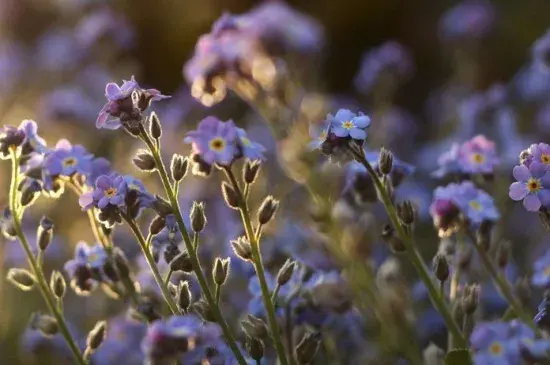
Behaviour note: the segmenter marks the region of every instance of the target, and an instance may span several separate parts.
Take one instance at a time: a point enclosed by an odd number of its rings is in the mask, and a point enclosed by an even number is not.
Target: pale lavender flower
[[[510,198],[516,201],[523,200],[524,207],[529,211],[538,211],[542,206],[546,207],[550,206],[550,172],[542,163],[534,162],[529,165],[531,166],[519,165],[513,168],[513,173],[514,177],[517,181],[511,184],[509,191]]]
[[[495,147],[495,143],[489,140],[484,135],[478,135],[460,146],[458,161],[462,172],[470,174],[480,173],[485,174],[493,173],[495,168],[499,163]]]
[[[345,109],[340,109],[333,117],[330,113],[327,118],[330,123],[330,132],[339,138],[348,137],[359,140],[365,140],[367,136],[366,130],[370,124],[370,117],[361,113],[357,114]]]
[[[236,148],[237,130],[232,120],[223,122],[213,116],[209,116],[200,122],[197,130],[188,132],[184,141],[187,143],[192,143],[194,153],[198,154],[204,162],[210,165],[217,163],[224,165],[229,165],[235,157],[237,150]]]

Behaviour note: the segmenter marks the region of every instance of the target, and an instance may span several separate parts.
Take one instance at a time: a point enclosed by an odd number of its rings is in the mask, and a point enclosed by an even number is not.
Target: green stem
[[[277,283],[275,288],[271,296],[271,299],[273,303],[276,303],[276,300],[281,287],[278,283]]]
[[[219,306],[221,294],[221,287],[220,285],[216,285],[215,290],[215,300],[217,305]]]
[[[500,273],[486,251],[478,244],[475,236],[467,229],[466,232],[477,252],[481,260],[483,265],[492,277],[494,283],[512,308],[518,317],[522,319],[529,327],[535,331],[537,331],[536,327],[533,321],[533,317],[527,313],[526,313],[521,304],[516,298],[508,282]]]
[[[131,230],[137,239],[143,253],[150,268],[155,280],[157,284],[161,290],[164,299],[169,307],[172,314],[178,314],[179,312],[177,305],[174,299],[168,290],[164,283],[154,259],[151,253],[146,246],[146,240],[143,235],[140,229],[137,225],[135,221],[126,215],[122,215],[123,219],[127,222]]]
[[[467,343],[461,332],[459,327],[453,319],[451,314],[445,303],[444,298],[440,296],[439,292],[430,275],[429,271],[426,267],[420,255],[416,249],[411,235],[407,234],[404,228],[400,223],[394,206],[391,199],[377,174],[371,165],[366,159],[363,151],[358,152],[352,149],[350,149],[356,160],[364,166],[373,180],[379,195],[381,201],[385,207],[389,218],[400,239],[404,242],[407,252],[420,277],[427,289],[433,304],[443,318],[450,332],[456,339],[457,345],[462,348],[466,348]]]
[[[164,280],[164,286],[166,286],[167,287],[173,273],[173,270],[170,268]]]
[[[76,361],[80,365],[86,365],[87,363],[70,333],[63,315],[59,310],[54,297],[46,280],[43,272],[33,254],[22,228],[20,215],[17,209],[17,189],[19,173],[19,161],[14,152],[12,152],[12,174],[10,188],[10,209],[12,212],[15,230],[27,257],[28,262],[34,276],[39,286],[40,290],[49,310],[55,318],[62,335],[65,339]]]
[[[159,151],[155,146],[147,133],[143,128],[140,136],[151,152],[154,158],[159,176],[162,182],[165,191],[167,195],[185,244],[186,248],[189,253],[194,272],[202,292],[211,309],[213,315],[216,321],[221,328],[227,343],[240,365],[246,365],[247,363],[241,352],[233,335],[219,307],[216,303],[203,272],[197,254],[190,236],[185,225],[180,209],[178,200],[173,190],[164,164]]]
[[[255,234],[249,212],[248,204],[230,167],[224,167],[224,170],[231,184],[239,196],[240,205],[239,209],[247,237],[251,245],[255,271],[259,280],[263,300],[267,313],[267,317],[273,340],[279,359],[281,365],[288,365],[285,351],[280,332],[276,316],[275,307],[271,297],[269,288],[266,280],[264,267],[259,246],[259,241],[257,238],[262,233],[259,226],[257,235]]]

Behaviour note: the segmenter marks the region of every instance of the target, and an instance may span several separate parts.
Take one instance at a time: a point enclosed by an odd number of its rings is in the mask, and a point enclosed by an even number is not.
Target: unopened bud
[[[107,321],[99,321],[89,333],[87,339],[87,347],[86,351],[91,353],[95,350],[100,347],[103,342],[104,341],[107,329]]]
[[[192,294],[189,287],[189,283],[186,281],[181,281],[177,289],[177,303],[180,309],[184,311],[187,311],[192,301]]]
[[[487,251],[489,250],[491,241],[491,234],[492,228],[494,224],[490,221],[486,220],[481,223],[481,224],[479,228],[476,233],[477,244],[484,250]]]
[[[199,300],[194,302],[191,306],[190,310],[191,310],[197,314],[202,319],[207,322],[215,322],[215,318],[207,302],[206,302],[202,299]]]
[[[318,351],[320,343],[319,334],[312,332],[307,332],[303,337],[300,342],[295,349],[296,358],[299,364],[307,364],[311,362],[315,356]]]
[[[17,237],[17,231],[15,227],[15,222],[14,222],[12,213],[8,206],[2,210],[2,214],[0,218],[0,226],[3,236],[10,240],[15,240]]]
[[[509,261],[510,245],[509,241],[501,241],[496,250],[496,262],[499,268],[504,269],[505,269],[508,264]]]
[[[41,185],[37,180],[33,179],[25,179],[20,187],[21,194],[20,199],[21,206],[25,207],[29,205],[34,201],[38,194],[42,189]]]
[[[156,216],[152,221],[149,227],[149,231],[152,236],[159,234],[164,227],[165,227],[165,220],[164,218],[160,216]]]
[[[277,283],[281,286],[285,285],[291,278],[295,267],[296,263],[290,259],[287,259],[279,271],[277,275]]]
[[[240,237],[236,240],[231,241],[231,243],[233,250],[238,257],[245,261],[250,261],[252,258],[252,249],[250,244],[246,237],[242,236],[243,237]]]
[[[188,166],[188,160],[187,158],[183,156],[178,154],[174,154],[172,157],[170,168],[173,180],[177,182],[182,181],[185,176],[187,172]]]
[[[65,295],[66,289],[66,282],[62,274],[58,271],[53,271],[50,280],[50,287],[52,291],[57,298],[61,298]]]
[[[469,315],[473,314],[477,308],[479,300],[479,292],[480,288],[478,284],[469,285],[465,286],[462,293],[461,304],[462,310],[464,314]]]
[[[159,216],[164,217],[165,217],[170,214],[173,214],[173,210],[171,205],[165,200],[161,197],[157,195],[156,194],[156,198],[153,204],[153,209],[157,212]]]
[[[226,281],[229,274],[230,266],[230,258],[222,259],[218,257],[215,260],[212,273],[215,284],[219,286],[223,285]]]
[[[382,148],[379,155],[379,159],[378,164],[379,170],[383,175],[387,175],[391,172],[393,165],[393,156],[392,152],[384,148]]]
[[[227,205],[231,208],[235,209],[239,209],[240,205],[240,199],[236,191],[228,183],[224,181],[222,184],[222,193],[225,201]]]
[[[275,199],[271,196],[267,196],[264,200],[258,211],[258,220],[261,225],[264,225],[271,221],[275,214],[277,210],[279,205],[279,201]]]
[[[156,113],[152,112],[149,118],[149,121],[150,133],[153,138],[158,139],[161,137],[162,133],[162,129],[160,121]]]
[[[406,225],[410,225],[414,222],[415,216],[415,214],[414,209],[412,203],[408,200],[406,200],[401,203],[397,205],[397,208],[398,216],[402,223]]]
[[[259,160],[255,160],[253,161],[247,160],[244,165],[243,170],[243,179],[246,184],[253,184],[256,179],[258,175],[261,165],[261,161]]]
[[[39,330],[44,336],[49,337],[55,336],[58,332],[59,329],[58,324],[55,318],[49,315],[42,314],[38,313],[34,313],[31,317],[29,325],[30,329]]]
[[[53,222],[44,216],[40,221],[39,226],[37,232],[37,245],[40,250],[43,251],[48,247],[52,240],[53,236],[53,230],[54,226]]]
[[[201,203],[194,202],[191,209],[190,214],[190,218],[192,230],[197,233],[203,231],[207,221],[205,213],[204,202],[199,202]]]
[[[257,338],[251,337],[247,337],[246,340],[246,344],[245,342],[246,349],[251,358],[257,361],[259,361],[263,358],[264,354],[264,344],[262,340]]]
[[[437,279],[441,282],[444,282],[448,280],[450,272],[449,265],[447,260],[445,256],[441,254],[437,254],[434,258],[433,265],[433,270]]]
[[[136,155],[132,160],[135,166],[141,170],[144,171],[154,171],[156,168],[156,163],[154,157],[148,152],[144,150],[139,150]]]
[[[381,237],[384,241],[394,253],[400,253],[406,251],[406,247],[404,243],[400,238],[396,236],[393,228],[388,224],[386,224],[383,229]]]
[[[28,271],[24,269],[14,268],[10,268],[7,274],[7,280],[14,285],[20,289],[24,291],[29,291],[33,288],[35,283],[35,279],[33,275]]]
[[[254,316],[249,313],[246,318],[241,321],[241,326],[243,330],[248,336],[256,338],[266,338],[268,335],[268,329],[266,323],[260,318]]]
[[[113,249],[112,254],[114,265],[118,274],[121,278],[126,278],[130,277],[131,269],[130,271],[130,266],[127,258],[125,254],[120,248],[116,247],[114,248]]]
[[[172,260],[170,262],[170,268],[174,271],[182,271],[188,273],[192,272],[193,270],[193,266],[189,253],[186,251],[184,251],[179,254]]]

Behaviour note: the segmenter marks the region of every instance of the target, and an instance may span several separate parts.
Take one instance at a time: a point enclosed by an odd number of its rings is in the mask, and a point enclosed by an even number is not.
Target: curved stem
[[[408,254],[420,277],[427,289],[432,302],[435,307],[443,318],[450,332],[456,340],[458,346],[462,348],[467,348],[467,343],[461,332],[459,327],[453,319],[451,314],[445,303],[444,298],[439,294],[438,289],[431,278],[430,273],[414,245],[412,235],[408,234],[399,221],[396,210],[388,194],[379,177],[371,165],[366,158],[362,150],[359,152],[351,148],[349,149],[357,161],[363,165],[373,180],[379,195],[380,199],[384,206],[391,222],[399,237],[404,243]]]
[[[216,321],[221,328],[227,343],[231,349],[236,359],[240,365],[245,365],[247,364],[227,323],[224,318],[220,308],[217,304],[202,270],[199,259],[188,231],[180,211],[179,203],[171,184],[164,164],[160,155],[160,151],[156,147],[147,133],[143,128],[140,136],[151,152],[155,161],[158,173],[168,198],[184,241],[185,245],[190,257],[194,272],[202,292],[209,306]]]
[[[17,207],[17,189],[19,173],[19,161],[14,152],[12,152],[12,172],[10,188],[10,209],[13,216],[14,226],[15,230],[27,257],[28,262],[33,274],[35,277],[43,297],[51,314],[54,316],[59,327],[60,332],[65,339],[76,361],[80,365],[86,365],[87,363],[80,350],[70,333],[64,317],[60,309],[57,305],[56,300],[50,289],[43,272],[34,256],[21,226],[21,217]]]
[[[259,240],[257,239],[261,234],[261,227],[258,227],[258,233],[254,231],[250,216],[248,205],[236,179],[230,167],[224,167],[224,171],[231,184],[239,196],[241,218],[244,226],[247,237],[251,245],[253,258],[254,267],[259,281],[265,308],[266,308],[268,323],[271,330],[272,337],[281,365],[288,365],[285,349],[282,340],[276,316],[275,308],[266,279],[264,267],[259,246]]]

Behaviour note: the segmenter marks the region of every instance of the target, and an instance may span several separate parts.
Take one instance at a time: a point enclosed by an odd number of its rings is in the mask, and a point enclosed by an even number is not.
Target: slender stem
[[[443,318],[450,332],[456,339],[458,346],[466,348],[467,343],[462,334],[459,327],[453,319],[443,297],[441,297],[436,286],[433,281],[427,268],[420,255],[416,249],[411,235],[407,234],[404,228],[400,223],[394,206],[389,195],[381,182],[379,177],[371,165],[365,157],[363,151],[360,152],[350,149],[356,160],[364,166],[373,180],[379,195],[381,201],[385,207],[389,218],[400,239],[404,242],[407,252],[420,277],[427,289],[433,304]]]
[[[179,313],[177,305],[174,299],[168,290],[164,283],[154,259],[151,253],[146,246],[146,241],[140,229],[134,220],[124,214],[122,218],[126,221],[134,235],[135,235],[144,255],[153,275],[156,282],[161,290],[163,296],[173,315]]]
[[[277,283],[275,288],[271,296],[271,299],[273,303],[276,303],[276,300],[278,296],[278,294],[280,290],[281,286]]]
[[[268,322],[271,331],[272,337],[279,359],[281,365],[288,365],[285,350],[282,340],[276,316],[275,307],[271,297],[265,274],[264,267],[259,246],[259,240],[257,239],[261,234],[261,227],[257,227],[259,232],[255,233],[251,220],[249,212],[248,204],[230,167],[224,167],[224,170],[231,184],[239,196],[241,217],[247,237],[251,245],[255,271],[259,280],[264,305],[266,309]]]
[[[194,272],[202,292],[211,309],[213,315],[216,321],[221,328],[228,345],[231,349],[237,360],[240,365],[246,365],[247,363],[241,352],[233,335],[219,307],[216,303],[203,272],[197,254],[190,236],[185,225],[180,209],[178,200],[171,186],[170,180],[158,149],[154,145],[146,131],[142,129],[141,138],[147,146],[152,154],[156,163],[158,173],[173,210],[178,226],[183,238],[186,248],[189,253]]]
[[[217,305],[219,305],[221,296],[221,286],[216,284],[215,291],[215,300]]]
[[[28,262],[34,276],[39,286],[40,290],[49,310],[55,318],[62,335],[65,339],[75,359],[79,365],[85,365],[87,364],[79,348],[71,335],[63,315],[56,304],[55,298],[50,289],[43,272],[33,254],[22,228],[20,215],[17,209],[17,188],[19,173],[19,161],[14,152],[12,152],[12,174],[10,188],[10,209],[12,212],[15,230],[27,257]]]
[[[466,233],[471,240],[481,260],[483,265],[492,277],[494,283],[513,309],[518,317],[522,319],[530,328],[536,331],[536,327],[533,321],[533,317],[524,310],[521,304],[516,298],[508,282],[499,272],[486,250],[484,250],[482,246],[478,244],[475,236],[467,229]]]
[[[166,286],[167,287],[173,273],[173,272],[172,268],[170,268],[164,280],[164,286]]]

